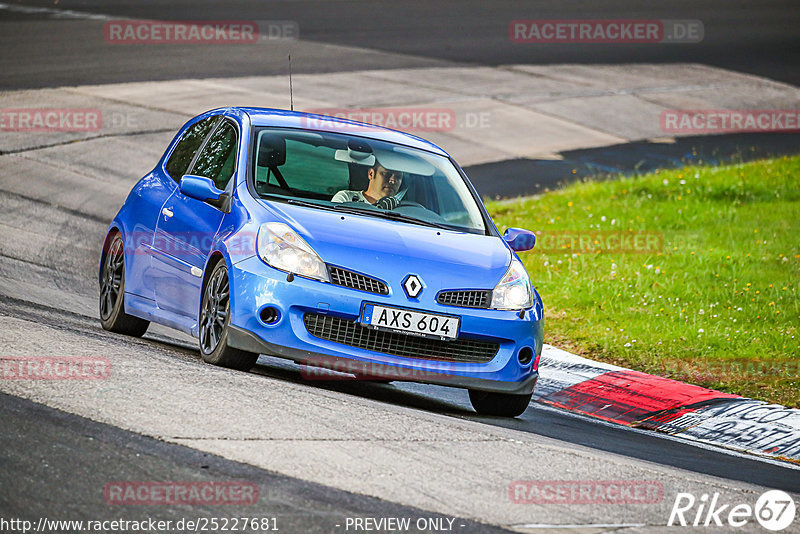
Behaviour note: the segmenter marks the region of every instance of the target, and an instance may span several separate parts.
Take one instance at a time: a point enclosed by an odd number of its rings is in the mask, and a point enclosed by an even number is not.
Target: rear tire
[[[219,366],[244,371],[251,369],[255,364],[259,355],[231,347],[227,345],[230,317],[230,297],[228,273],[225,261],[219,261],[213,268],[204,288],[200,317],[200,348],[203,360],[208,363]]]
[[[150,322],[124,312],[125,273],[123,239],[117,232],[111,240],[103,260],[100,284],[99,308],[101,325],[106,330],[116,333],[137,337],[143,336],[149,326]]]
[[[469,394],[470,402],[478,414],[484,415],[510,417],[516,417],[522,414],[527,408],[532,397],[532,393],[522,395],[491,392],[470,389]]]

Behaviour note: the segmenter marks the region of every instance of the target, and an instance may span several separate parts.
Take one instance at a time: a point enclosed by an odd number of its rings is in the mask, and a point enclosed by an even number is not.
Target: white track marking
[[[50,15],[54,18],[73,19],[108,20],[114,18],[108,15],[88,13],[70,10],[56,9],[44,7],[38,7],[17,5],[4,3],[0,3],[0,10],[4,10],[12,12],[27,14],[43,14]]]

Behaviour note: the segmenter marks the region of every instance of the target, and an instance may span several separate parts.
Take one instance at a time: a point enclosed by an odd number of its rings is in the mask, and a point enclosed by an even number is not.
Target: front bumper
[[[389,295],[379,295],[295,276],[290,283],[286,274],[265,264],[256,256],[233,265],[231,269],[231,314],[228,344],[239,349],[286,358],[307,365],[339,370],[362,376],[427,383],[513,394],[527,394],[532,392],[538,377],[538,362],[542,347],[543,329],[542,305],[537,293],[535,304],[520,316],[520,312],[462,308],[439,305],[434,298],[436,291],[430,288],[417,302],[410,301],[399,287],[399,282],[390,285]],[[461,316],[460,337],[497,343],[499,348],[495,356],[485,363],[471,363],[403,357],[359,348],[312,336],[304,324],[304,315],[310,313],[334,316],[358,322],[364,301],[391,306],[410,307],[434,313]],[[260,311],[267,306],[275,308],[280,313],[277,321],[267,324],[260,319]],[[518,352],[527,346],[535,356],[525,364],[519,363]]]

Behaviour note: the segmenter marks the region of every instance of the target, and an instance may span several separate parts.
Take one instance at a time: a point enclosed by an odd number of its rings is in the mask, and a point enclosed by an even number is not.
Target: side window
[[[190,127],[184,134],[176,146],[166,164],[166,169],[170,176],[178,183],[183,175],[185,175],[192,160],[196,152],[218,119],[218,116],[214,116],[205,119]]]
[[[348,189],[350,180],[349,168],[347,164],[335,159],[335,149],[327,146],[315,146],[308,143],[286,139],[286,162],[280,169],[288,185],[296,190],[332,195],[340,190]]]
[[[237,142],[236,128],[228,122],[223,122],[214,132],[200,153],[192,169],[192,174],[212,179],[218,189],[224,190],[234,173],[236,166]]]

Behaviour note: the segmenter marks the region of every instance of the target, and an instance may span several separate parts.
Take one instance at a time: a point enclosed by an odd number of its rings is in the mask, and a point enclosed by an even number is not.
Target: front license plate
[[[365,304],[361,323],[368,327],[400,333],[442,339],[455,339],[458,335],[460,324],[460,316],[448,316],[399,308],[394,308],[371,304]]]

